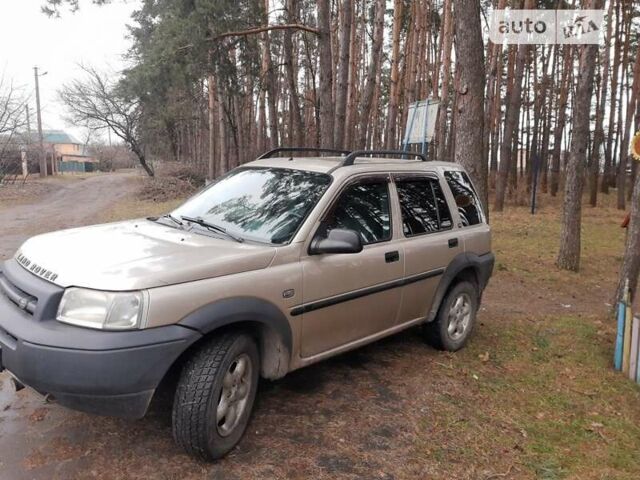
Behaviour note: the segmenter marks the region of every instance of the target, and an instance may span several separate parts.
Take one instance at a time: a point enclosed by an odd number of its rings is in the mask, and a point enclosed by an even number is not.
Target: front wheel
[[[433,322],[424,325],[424,333],[428,342],[436,348],[449,351],[456,351],[462,348],[468,339],[475,323],[479,296],[476,286],[472,283],[463,281],[458,283],[447,293]]]
[[[189,358],[183,368],[175,394],[173,409],[173,435],[176,442],[188,453],[202,460],[214,460],[225,455],[239,442],[248,424],[256,395],[259,375],[259,359],[258,350],[254,340],[248,335],[240,333],[226,333],[211,339],[206,343]]]

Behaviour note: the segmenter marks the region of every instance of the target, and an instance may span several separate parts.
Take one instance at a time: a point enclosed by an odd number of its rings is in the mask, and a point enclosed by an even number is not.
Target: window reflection
[[[402,212],[403,230],[405,236],[417,235],[451,228],[452,224],[451,217],[442,189],[435,179],[400,180],[396,183]]]
[[[208,222],[215,224],[245,238],[261,242],[280,244],[289,242],[304,219],[326,190],[331,180],[327,174],[273,168],[246,168],[233,171],[178,208],[173,214],[179,216],[201,217]]]
[[[390,239],[391,233],[388,186],[386,181],[363,183],[351,186],[343,193],[324,222],[325,233],[331,229],[338,228],[350,229],[359,233],[364,244],[374,243]]]
[[[446,171],[445,178],[453,194],[459,213],[462,225],[467,226],[475,225],[484,221],[484,217],[480,202],[466,173],[458,171]]]

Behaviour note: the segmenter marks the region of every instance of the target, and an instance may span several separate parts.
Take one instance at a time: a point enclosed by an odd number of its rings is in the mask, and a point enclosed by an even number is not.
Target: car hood
[[[113,291],[144,289],[239,273],[266,268],[275,256],[276,248],[271,246],[242,243],[178,229],[141,219],[137,220],[65,230],[37,236],[26,241],[14,257],[24,268],[41,277],[63,287],[73,286]]]

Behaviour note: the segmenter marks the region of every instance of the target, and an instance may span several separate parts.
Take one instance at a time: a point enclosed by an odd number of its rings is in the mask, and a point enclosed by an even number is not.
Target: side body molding
[[[466,269],[472,269],[474,275],[481,295],[488,282],[492,273],[495,260],[494,253],[488,253],[480,255],[468,252],[464,252],[456,256],[446,268],[438,286],[431,308],[427,314],[425,321],[428,323],[434,321],[441,303],[451,283],[459,273]]]
[[[262,375],[266,378],[272,379],[279,378],[285,375],[289,369],[290,355],[292,348],[292,334],[290,324],[283,312],[273,304],[265,300],[253,297],[232,297],[205,305],[186,316],[180,321],[179,325],[194,329],[205,335],[219,328],[235,324],[252,324],[258,327],[259,333],[260,350],[262,358]]]

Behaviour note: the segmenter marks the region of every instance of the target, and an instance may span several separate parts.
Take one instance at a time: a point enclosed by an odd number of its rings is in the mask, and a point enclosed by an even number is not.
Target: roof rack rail
[[[279,147],[266,152],[257,159],[266,159],[272,157],[278,153],[285,152],[306,152],[327,153],[331,153],[343,155],[347,155],[351,152],[348,150],[344,150],[323,148],[307,147]]]
[[[425,155],[421,153],[407,151],[395,150],[361,150],[357,151],[354,151],[348,154],[345,160],[343,161],[342,166],[349,166],[353,165],[355,161],[358,157],[376,155],[392,155],[399,156],[404,159],[407,155],[416,157],[420,159],[424,162],[427,162],[427,159]]]

